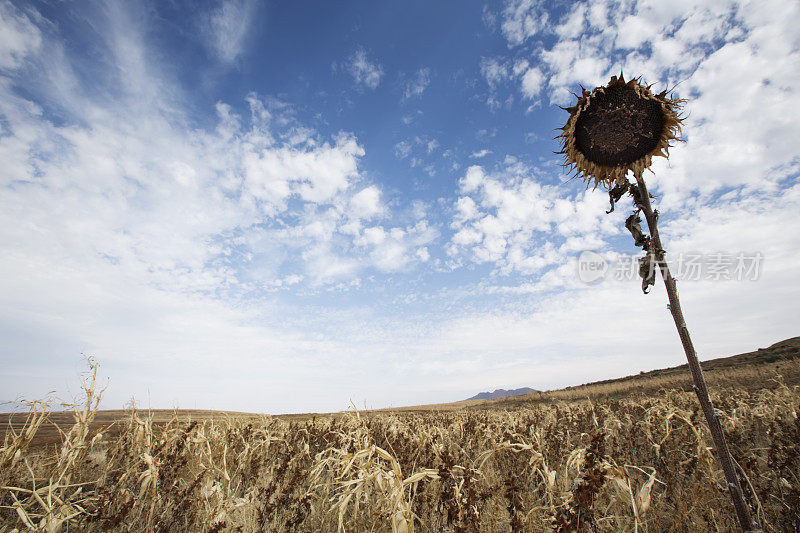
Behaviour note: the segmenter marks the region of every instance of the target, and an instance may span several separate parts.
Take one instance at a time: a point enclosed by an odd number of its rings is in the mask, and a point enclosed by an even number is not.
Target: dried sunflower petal
[[[626,82],[621,74],[619,78],[614,75],[606,86],[596,87],[592,92],[584,90],[575,105],[566,109],[570,115],[559,136],[562,144],[560,153],[564,155],[564,165],[595,186],[601,185],[609,189],[622,182],[630,170],[639,179],[646,168],[650,167],[654,156],[667,157],[671,141],[679,139],[682,121],[680,113],[684,100],[671,97],[665,92],[654,94],[636,78]]]

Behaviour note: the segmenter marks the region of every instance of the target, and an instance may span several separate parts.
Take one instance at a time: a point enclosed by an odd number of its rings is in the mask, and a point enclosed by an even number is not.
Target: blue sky
[[[800,7],[795,3],[650,1],[390,3],[272,2],[225,0],[217,2],[0,2],[0,250],[0,401],[41,397],[53,389],[62,400],[75,390],[83,353],[96,356],[110,381],[103,406],[116,409],[133,396],[140,405],[273,412],[330,411],[356,404],[379,407],[451,401],[499,387],[553,388],[678,364],[683,358],[660,285],[644,297],[636,280],[579,281],[576,263],[582,251],[597,251],[612,265],[637,252],[623,226],[628,204],[607,216],[608,196],[564,175],[553,138],[575,90],[604,83],[621,69],[687,99],[685,140],[649,173],[669,253],[763,254],[758,280],[686,280],[681,286],[687,320],[703,359],[747,351],[797,334],[798,217],[798,117]]]

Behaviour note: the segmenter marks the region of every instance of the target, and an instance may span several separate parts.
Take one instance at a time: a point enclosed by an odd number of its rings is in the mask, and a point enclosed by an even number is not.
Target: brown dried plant
[[[91,378],[85,396],[74,408],[72,427],[64,429],[59,445],[37,444],[37,435],[48,423],[41,404],[33,402],[27,422],[6,434],[0,457],[17,457],[0,467],[0,531],[331,531],[568,531],[637,532],[676,530],[727,531],[736,526],[736,518],[724,510],[725,486],[711,454],[700,411],[688,392],[676,389],[642,395],[634,390],[608,397],[562,399],[559,394],[535,396],[511,407],[486,407],[472,410],[365,413],[289,419],[254,415],[186,417],[183,413],[158,413],[131,408],[112,427],[89,423],[100,418]],[[767,532],[800,529],[800,421],[800,388],[764,379],[762,388],[752,388],[753,376],[732,374],[731,386],[718,392],[713,401],[727,414],[721,420],[753,497],[751,502]],[[788,376],[796,376],[792,361],[783,364]]]

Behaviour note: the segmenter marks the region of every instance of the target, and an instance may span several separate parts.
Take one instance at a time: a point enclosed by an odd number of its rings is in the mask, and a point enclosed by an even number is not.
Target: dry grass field
[[[48,413],[44,402],[32,402],[29,413],[2,420],[7,429],[0,455],[0,530],[87,531],[515,531],[735,531],[736,523],[706,428],[686,373],[678,368],[602,383],[505,399],[379,411],[279,417],[234,413],[178,411],[99,411],[92,373],[85,382],[83,402],[70,413]],[[707,375],[734,456],[741,469],[747,500],[766,531],[800,531],[800,342],[792,338],[760,352],[708,363]]]

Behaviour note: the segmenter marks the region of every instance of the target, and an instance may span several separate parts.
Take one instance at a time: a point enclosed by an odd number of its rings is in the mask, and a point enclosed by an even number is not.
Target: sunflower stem
[[[638,194],[634,194],[634,200],[645,216],[649,229],[651,238],[650,249],[654,254],[664,282],[669,301],[669,307],[687,358],[694,385],[694,389],[707,421],[720,464],[723,470],[739,524],[744,532],[753,533],[762,531],[752,521],[749,508],[744,499],[742,490],[724,432],[709,395],[705,379],[682,313],[675,281],[664,258],[665,254],[660,238],[657,225],[657,217],[652,208],[646,186],[642,177],[637,176]]]

